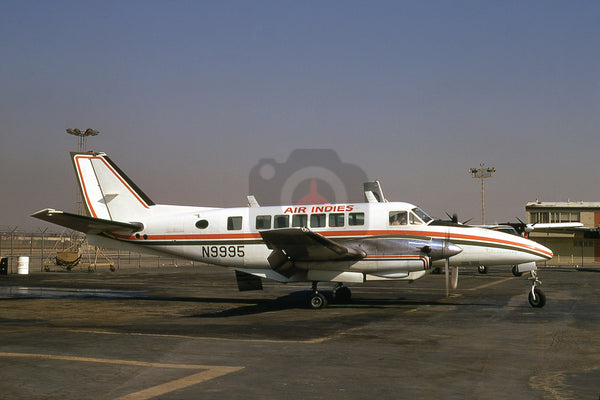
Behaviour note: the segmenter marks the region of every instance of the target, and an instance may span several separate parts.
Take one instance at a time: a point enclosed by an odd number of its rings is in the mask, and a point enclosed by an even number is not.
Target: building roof
[[[582,202],[584,201],[574,202],[570,201],[564,202],[545,202],[538,201],[534,202],[528,202],[525,209],[530,208],[579,208],[577,209],[586,208],[600,208],[600,202]]]

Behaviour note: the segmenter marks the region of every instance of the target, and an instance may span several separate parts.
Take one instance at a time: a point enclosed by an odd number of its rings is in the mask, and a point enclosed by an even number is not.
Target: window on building
[[[571,221],[569,222],[580,222],[580,212],[571,212]]]
[[[547,212],[535,212],[531,213],[531,223],[546,223],[550,222],[549,218],[550,214]]]

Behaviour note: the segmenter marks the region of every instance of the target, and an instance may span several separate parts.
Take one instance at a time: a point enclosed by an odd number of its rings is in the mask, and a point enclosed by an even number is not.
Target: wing
[[[84,233],[90,233],[95,234],[107,232],[132,233],[143,229],[142,223],[134,223],[120,222],[109,220],[84,216],[52,209],[45,209],[30,215],[33,217]]]
[[[359,259],[364,258],[366,254],[363,250],[347,246],[342,245],[306,228],[301,228],[281,229],[265,231],[261,232],[263,239],[269,248],[274,250],[274,253],[282,252],[292,261],[323,261]]]

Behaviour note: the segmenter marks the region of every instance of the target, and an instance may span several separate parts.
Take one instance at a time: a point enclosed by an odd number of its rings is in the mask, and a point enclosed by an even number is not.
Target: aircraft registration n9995
[[[387,202],[378,184],[365,191],[366,203],[321,204],[260,207],[253,196],[249,196],[248,207],[226,208],[181,206],[155,204],[106,154],[91,153],[70,153],[88,216],[48,209],[33,213],[33,217],[85,233],[89,244],[108,248],[179,257],[235,269],[240,291],[262,289],[262,279],[270,279],[280,282],[312,282],[309,306],[316,309],[327,306],[326,297],[316,289],[319,282],[335,282],[334,297],[336,301],[349,302],[352,294],[346,283],[361,283],[373,280],[396,280],[413,281],[425,276],[435,268],[443,266],[446,274],[446,292],[450,285],[456,288],[459,266],[517,265],[521,272],[531,271],[533,283],[528,296],[532,307],[544,307],[545,297],[539,286],[535,262],[552,259],[551,250],[527,238],[493,230],[469,226],[436,225],[431,217],[417,206],[403,202]]]

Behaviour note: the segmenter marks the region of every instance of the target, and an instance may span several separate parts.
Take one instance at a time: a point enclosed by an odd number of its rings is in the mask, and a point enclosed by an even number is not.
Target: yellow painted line
[[[216,378],[242,369],[244,367],[213,367],[213,368],[162,384],[151,387],[125,396],[119,397],[113,400],[144,400],[159,396]]]
[[[482,289],[496,285],[506,282],[513,279],[512,277],[509,277],[502,280],[493,282],[475,287],[474,288],[464,289],[467,290],[473,291]]]
[[[0,357],[19,358],[35,358],[49,360],[53,360],[123,365],[158,368],[189,369],[202,369],[203,371],[171,381],[148,388],[120,397],[114,400],[144,400],[159,396],[216,378],[231,373],[244,369],[244,367],[232,366],[219,366],[188,364],[159,363],[127,360],[110,359],[83,357],[43,354],[27,353],[14,353],[0,352]]]

